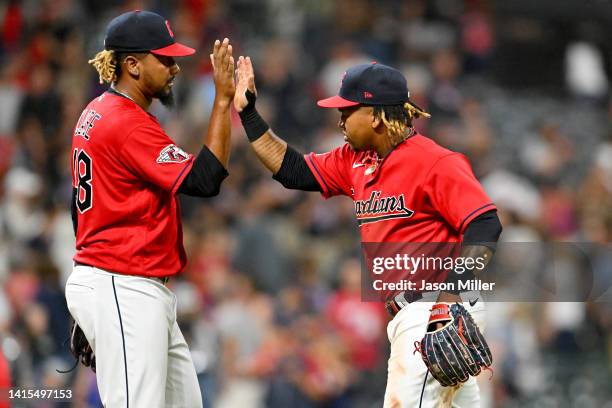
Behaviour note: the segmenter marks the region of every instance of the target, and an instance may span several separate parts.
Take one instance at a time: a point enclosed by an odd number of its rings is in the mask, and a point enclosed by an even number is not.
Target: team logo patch
[[[176,145],[169,145],[162,149],[156,161],[158,163],[180,163],[189,160],[189,154],[184,151]]]

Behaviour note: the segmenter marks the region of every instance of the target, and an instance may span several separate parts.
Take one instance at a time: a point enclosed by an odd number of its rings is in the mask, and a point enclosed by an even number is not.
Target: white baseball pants
[[[388,361],[388,375],[384,401],[384,408],[431,408],[440,407],[469,408],[480,407],[480,392],[476,380],[473,376],[457,390],[449,387],[443,387],[429,374],[425,380],[427,369],[422,360],[420,353],[413,353],[415,349],[414,343],[421,340],[425,333],[430,312],[433,302],[437,297],[437,293],[427,293],[422,301],[412,303],[402,308],[388,325],[387,330],[388,337],[391,344],[390,357]],[[463,304],[483,331],[485,306],[481,298],[473,307],[468,303],[479,296],[478,292],[467,292],[462,294]]]
[[[95,353],[97,370],[97,383],[103,405],[107,408],[192,407],[203,407],[196,372],[188,347],[176,321],[176,296],[158,280],[112,273],[93,267],[77,265],[68,279],[65,292],[69,311],[82,329]]]

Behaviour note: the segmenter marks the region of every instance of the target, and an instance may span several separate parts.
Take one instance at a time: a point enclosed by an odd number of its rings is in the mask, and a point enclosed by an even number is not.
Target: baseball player
[[[95,367],[101,400],[105,407],[201,407],[202,400],[194,366],[186,342],[176,321],[176,297],[166,285],[168,279],[182,270],[186,263],[177,193],[205,197],[216,195],[227,172],[230,144],[230,108],[235,90],[232,48],[228,39],[215,42],[211,58],[214,70],[215,100],[203,146],[197,157],[182,151],[163,130],[155,117],[147,111],[154,98],[165,104],[171,104],[173,83],[180,70],[174,58],[192,55],[195,50],[175,41],[170,23],[158,14],[146,11],[132,11],[114,18],[107,27],[103,50],[90,61],[98,72],[101,80],[110,84],[109,89],[89,103],[82,113],[74,130],[72,148],[73,194],[73,218],[76,235],[76,252],[73,271],[66,284],[66,297],[69,310],[91,347],[95,360],[83,358]]]
[[[338,95],[318,101],[319,107],[340,109],[340,119],[338,124],[344,135],[345,144],[326,153],[302,155],[273,133],[255,109],[256,93],[253,68],[249,57],[239,57],[237,64],[237,87],[234,102],[252,147],[261,161],[273,174],[273,178],[287,188],[319,192],[326,198],[343,194],[354,200],[357,220],[363,242],[408,242],[463,243],[460,256],[491,258],[492,248],[502,230],[495,206],[477,181],[464,155],[447,150],[414,130],[413,120],[430,116],[410,100],[405,78],[397,69],[375,63],[354,66],[345,73]],[[439,320],[429,312],[467,298],[466,309],[482,325],[484,305],[476,300],[474,293],[442,292],[401,293],[388,301],[387,308],[393,316],[387,330],[391,346],[384,406],[388,408],[450,406],[452,400],[453,407],[478,407],[480,398],[477,384],[473,376],[461,387],[443,387],[430,376],[419,354],[413,354],[415,342],[422,339],[429,323]],[[384,201],[389,205],[374,205],[375,200]]]

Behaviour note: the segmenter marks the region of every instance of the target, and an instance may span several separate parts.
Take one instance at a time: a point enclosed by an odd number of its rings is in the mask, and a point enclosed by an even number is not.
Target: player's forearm
[[[496,243],[502,231],[502,226],[495,210],[482,214],[473,220],[468,226],[465,232],[462,246],[459,257],[466,259],[478,260],[478,262],[474,262],[475,267],[460,274],[456,271],[450,271],[446,283],[452,283],[456,288],[459,281],[465,281],[473,278],[481,273],[487,266],[492,259]],[[438,299],[439,302],[460,302],[459,290],[448,292],[440,292]]]
[[[274,175],[274,179],[278,181],[286,188],[307,191],[321,191],[321,188],[309,168],[303,156],[295,150],[288,146],[286,142],[274,134],[264,119],[260,116],[255,107],[256,94],[246,89],[245,96],[249,102],[239,115],[249,141],[259,159]]]
[[[269,129],[260,137],[251,143],[252,147],[260,161],[274,174],[278,172],[282,164],[287,148],[287,143],[278,137]]]
[[[209,123],[207,134],[205,138],[204,143],[226,169],[228,166],[230,153],[231,135],[230,108],[231,101],[222,101],[215,99]]]
[[[475,263],[475,267],[469,271],[475,276],[478,276],[487,266],[491,260],[493,256],[493,252],[488,246],[480,245],[476,245],[464,244],[461,249],[460,256],[465,259],[472,259],[480,261]]]
[[[287,149],[287,144],[273,133],[266,121],[260,116],[255,107],[256,95],[248,89],[245,94],[249,103],[239,114],[241,121],[251,145],[261,162],[275,175],[280,168]]]
[[[468,280],[479,274],[486,266],[492,258],[493,252],[489,247],[482,245],[463,245],[459,255],[460,258],[467,259],[478,259],[482,261],[481,263],[482,267],[468,270],[460,274],[456,271],[450,271],[446,283],[452,283],[456,288],[460,281]],[[437,300],[438,302],[453,303],[461,303],[462,301],[458,290],[450,292],[442,291],[440,292]]]
[[[251,145],[259,159],[273,174],[273,178],[282,184],[285,188],[306,191],[323,191],[309,168],[303,155],[294,149],[268,129],[265,133],[252,142]]]

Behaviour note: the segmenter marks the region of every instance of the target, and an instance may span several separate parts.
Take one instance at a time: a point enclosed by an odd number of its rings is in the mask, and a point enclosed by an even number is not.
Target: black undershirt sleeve
[[[78,222],[78,218],[76,205],[77,193],[78,189],[73,187],[72,191],[71,210],[71,215],[74,233],[76,237],[77,232]]]
[[[502,229],[496,210],[491,210],[480,215],[472,220],[469,224],[464,234],[462,243],[461,254],[460,256],[467,257],[474,259],[476,258],[487,257],[487,253],[495,252],[497,242],[501,233]],[[467,269],[463,271],[455,273],[452,272],[448,274],[445,282],[451,284],[451,289],[444,291],[453,294],[458,294],[462,291],[459,288],[459,282],[469,281],[475,277],[474,269]]]
[[[178,188],[177,192],[191,196],[202,197],[209,197],[216,196],[219,192],[222,181],[228,176],[228,172],[212,152],[206,146],[204,146],[196,158],[190,171]]]
[[[322,189],[309,168],[303,155],[288,145],[280,168],[278,172],[272,176],[273,178],[281,183],[285,187],[289,189],[294,189],[306,191],[322,191]]]
[[[493,252],[495,249],[495,245],[502,231],[502,226],[495,209],[484,213],[473,219],[468,225],[463,237],[463,243],[473,245],[481,245],[489,247]]]

